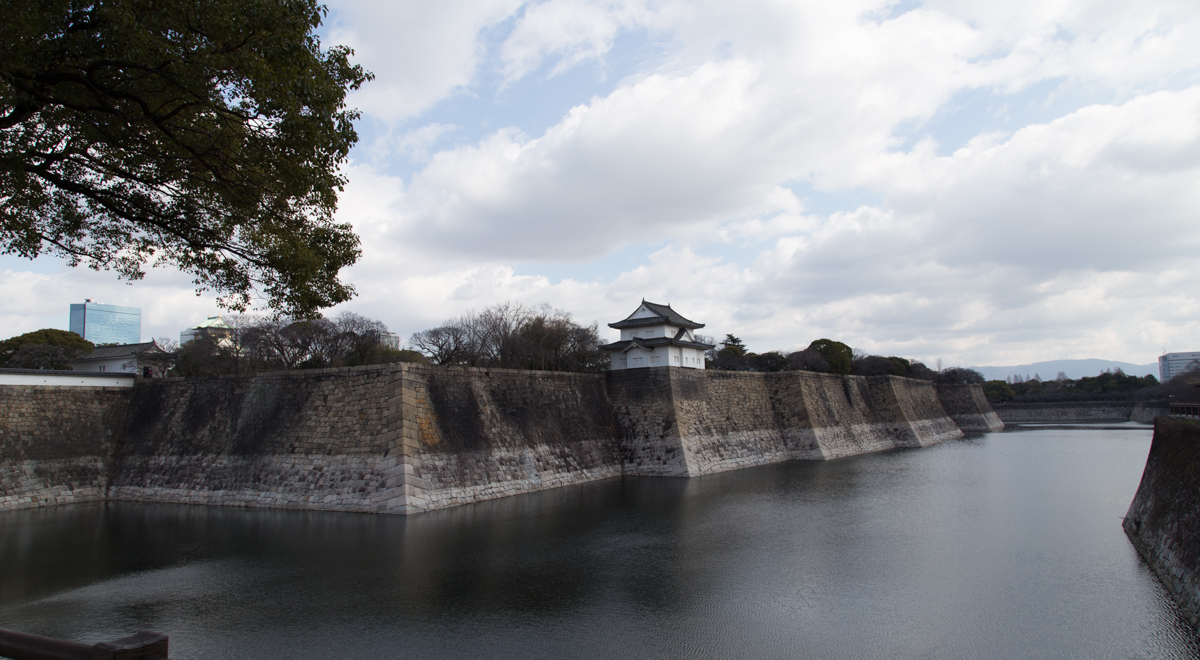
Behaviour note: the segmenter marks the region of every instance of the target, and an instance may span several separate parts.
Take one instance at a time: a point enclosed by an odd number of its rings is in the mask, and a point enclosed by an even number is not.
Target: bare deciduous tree
[[[389,331],[382,322],[350,312],[345,312],[334,319],[297,320],[275,317],[268,318],[233,315],[223,317],[233,327],[218,334],[200,336],[179,349],[178,370],[185,375],[216,374],[365,365],[402,361],[424,361],[414,351],[402,351],[382,345],[382,337]]]
[[[478,313],[471,312],[446,322],[440,326],[414,334],[408,343],[438,365],[458,364],[470,366],[567,371],[602,371],[607,363],[607,356],[598,348],[600,343],[597,325],[581,326],[572,320],[570,314],[544,305],[532,309],[518,303],[506,302],[489,307]]]

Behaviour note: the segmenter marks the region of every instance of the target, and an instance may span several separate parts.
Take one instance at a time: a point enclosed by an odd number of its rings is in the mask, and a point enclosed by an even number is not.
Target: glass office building
[[[70,319],[69,330],[80,335],[85,339],[96,344],[133,344],[140,343],[140,308],[101,304],[88,299],[83,304],[70,304]]]

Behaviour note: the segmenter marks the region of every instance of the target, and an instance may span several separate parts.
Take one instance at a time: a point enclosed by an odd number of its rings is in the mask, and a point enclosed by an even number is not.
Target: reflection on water
[[[1010,433],[824,463],[795,462],[692,479],[617,479],[404,518],[388,516],[135,504],[85,505],[0,514],[0,626],[90,642],[148,628],[172,635],[172,658],[421,657],[905,657],[970,658],[1053,657],[1199,657],[1200,643],[1121,532],[1120,520],[1134,494],[1149,445],[1150,430],[1050,430]]]

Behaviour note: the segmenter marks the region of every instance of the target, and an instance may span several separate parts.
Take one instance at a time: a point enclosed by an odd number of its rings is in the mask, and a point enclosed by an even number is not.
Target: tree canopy
[[[1038,374],[1029,379],[1019,375],[1011,376],[1006,380],[991,380],[984,383],[984,390],[990,400],[1002,402],[1032,402],[1167,398],[1188,392],[1182,381],[1171,387],[1161,384],[1153,375],[1135,376],[1126,374],[1118,368],[1112,371],[1107,370],[1095,376],[1072,380],[1061,371],[1055,379],[1043,381]]]
[[[829,370],[834,373],[845,375],[850,373],[853,359],[853,349],[844,343],[823,338],[812,342],[806,350],[814,351],[820,354],[828,364]]]
[[[316,310],[351,298],[354,288],[339,280],[339,271],[358,260],[360,243],[348,224],[333,221],[338,194],[346,180],[337,170],[358,138],[352,124],[358,113],[345,107],[346,91],[357,88],[371,76],[349,61],[348,47],[322,48],[314,33],[326,10],[311,0],[0,0],[0,252],[31,258],[46,253],[67,257],[71,265],[114,270],[124,279],[140,279],[147,265],[171,264],[192,275],[198,290],[214,290],[226,307],[244,310],[255,296],[265,296],[267,306],[297,318],[313,318]]]
[[[75,333],[58,329],[45,328],[9,338],[0,342],[0,364],[5,361],[20,347],[24,345],[47,345],[58,346],[89,352],[94,348],[94,344]]]
[[[94,345],[76,333],[57,329],[46,328],[15,336],[0,342],[0,365],[19,368],[68,369],[71,361],[80,356],[92,352]]]
[[[727,334],[724,340],[722,340],[718,354],[722,356],[731,357],[741,357],[747,355],[747,350],[741,339],[731,334]]]

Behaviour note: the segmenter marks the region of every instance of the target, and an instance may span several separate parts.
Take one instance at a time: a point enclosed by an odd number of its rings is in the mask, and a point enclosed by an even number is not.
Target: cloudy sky
[[[360,295],[340,308],[374,316],[404,335],[495,302],[546,303],[603,326],[632,312],[641,298],[670,304],[715,335],[737,334],[754,350],[795,350],[822,336],[869,351],[961,365],[1010,364],[1088,356],[1148,364],[1164,349],[1200,351],[1200,3],[1054,0],[888,2],[867,0],[693,1],[344,0],[331,2],[323,41],[350,45],[377,78],[350,99],[364,113],[339,213],[363,238],[364,258],[345,273]],[[143,308],[143,338],[171,335],[217,311],[212,295],[196,296],[185,276],[159,269],[131,287],[107,273],[65,269],[59,260],[0,258],[0,335],[67,325],[68,305],[86,298]]]

